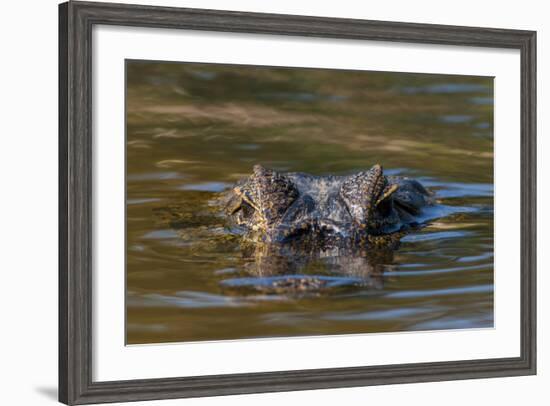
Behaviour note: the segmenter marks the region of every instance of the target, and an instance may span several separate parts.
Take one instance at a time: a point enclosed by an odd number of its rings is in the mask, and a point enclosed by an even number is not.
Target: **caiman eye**
[[[268,225],[280,220],[291,205],[299,196],[298,189],[288,177],[273,170],[267,169],[259,165],[255,165],[253,174],[250,178],[250,203],[259,213]]]
[[[254,210],[256,210],[246,202],[244,201],[243,201],[240,207],[241,216],[244,218],[249,218],[254,214]]]

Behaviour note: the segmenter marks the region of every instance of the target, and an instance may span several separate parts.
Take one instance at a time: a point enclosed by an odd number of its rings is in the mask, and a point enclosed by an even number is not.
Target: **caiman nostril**
[[[318,222],[318,227],[322,233],[322,234],[331,235],[340,235],[344,236],[345,234],[342,225],[336,222],[332,221],[328,219],[323,219]]]
[[[297,239],[309,233],[314,227],[310,222],[303,222],[295,225],[282,227],[276,230],[275,236],[274,240],[281,242],[288,241],[292,239]]]

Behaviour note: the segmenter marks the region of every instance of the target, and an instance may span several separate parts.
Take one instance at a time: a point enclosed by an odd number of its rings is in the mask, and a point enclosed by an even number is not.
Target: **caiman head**
[[[384,174],[381,165],[374,165],[371,169],[347,176],[316,176],[300,173],[282,173],[256,165],[251,176],[241,181],[228,193],[226,209],[237,225],[245,229],[247,236],[252,240],[272,243],[309,242],[317,247],[322,246],[330,247],[354,244],[377,244],[398,238],[402,224],[399,212],[394,206],[395,193],[399,188],[399,184],[390,182]]]

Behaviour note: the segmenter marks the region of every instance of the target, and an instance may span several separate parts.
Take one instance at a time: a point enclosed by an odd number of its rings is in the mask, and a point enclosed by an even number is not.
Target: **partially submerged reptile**
[[[319,294],[325,291],[333,292],[334,288],[367,287],[378,289],[383,287],[383,271],[393,263],[393,253],[402,237],[411,230],[419,227],[419,216],[425,206],[433,205],[433,196],[418,181],[404,177],[386,176],[379,164],[368,170],[345,176],[315,176],[303,173],[283,173],[256,165],[252,173],[215,199],[215,208],[221,203],[225,229],[240,241],[238,249],[243,259],[244,267],[229,279],[222,280],[222,286],[233,292],[247,292],[301,294]],[[173,226],[177,224],[180,231],[195,230],[196,213],[189,212],[184,218],[179,207],[163,212]]]
[[[280,245],[291,245],[303,251],[322,250],[337,248],[395,247],[405,232],[418,223],[417,217],[425,206],[432,204],[431,194],[417,181],[409,178],[384,175],[382,167],[375,164],[371,169],[346,176],[315,176],[303,173],[282,173],[256,165],[251,176],[238,182],[227,194],[225,208],[232,221],[244,230],[246,238],[255,242]]]
[[[244,237],[243,256],[248,259],[248,272],[253,278],[241,278],[224,281],[224,285],[233,288],[242,288],[264,293],[318,293],[336,287],[365,286],[380,288],[384,285],[382,276],[385,264],[393,262],[393,251],[407,232],[419,226],[418,217],[424,207],[433,204],[432,195],[418,181],[404,177],[385,176],[381,165],[374,165],[371,169],[346,176],[315,176],[303,173],[283,173],[256,165],[251,176],[240,181],[224,195],[225,211],[232,223],[241,229]],[[316,270],[314,275],[303,273],[313,262]],[[331,271],[328,275],[322,271],[324,263]]]

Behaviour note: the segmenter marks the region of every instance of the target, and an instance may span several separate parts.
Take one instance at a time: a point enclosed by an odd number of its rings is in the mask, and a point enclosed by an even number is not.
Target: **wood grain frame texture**
[[[81,2],[70,2],[59,5],[59,401],[68,404],[81,404],[301,390],[525,375],[536,374],[536,53],[536,32],[529,31],[344,19],[192,9]],[[92,196],[92,71],[92,27],[96,24],[300,36],[519,49],[521,56],[521,338],[521,355],[516,358],[508,358],[324,369],[120,381],[94,382],[92,378]]]

